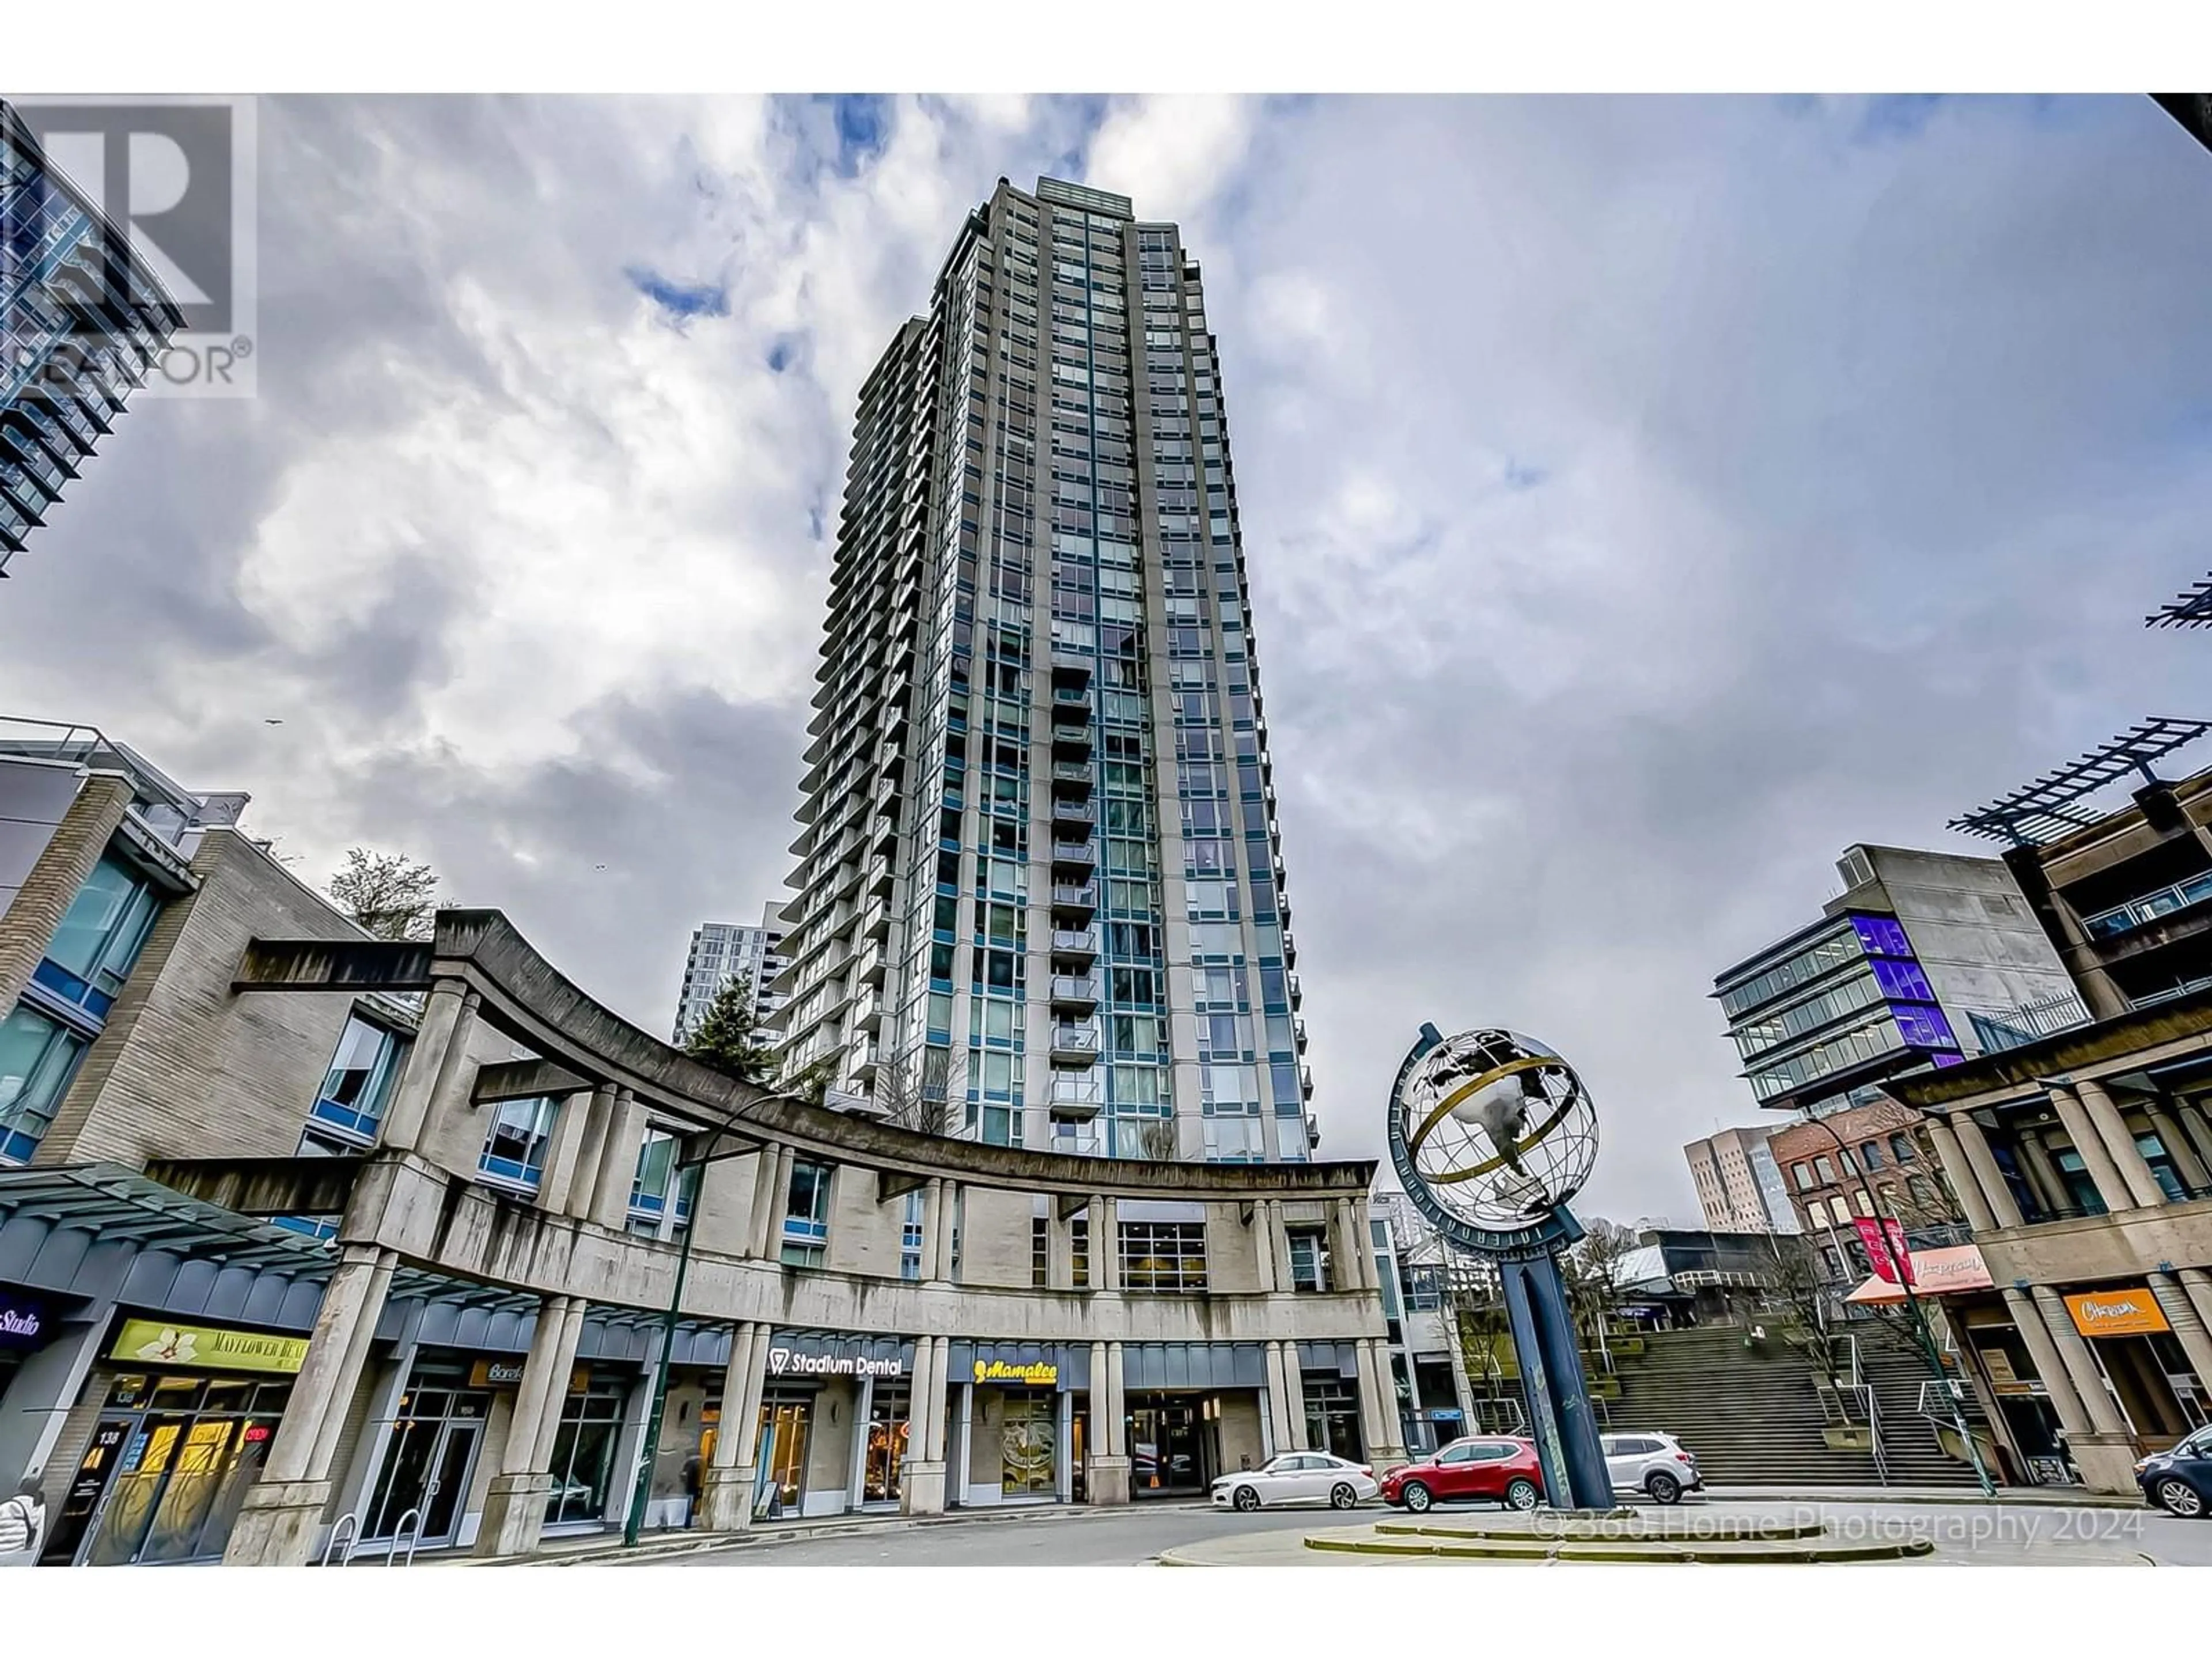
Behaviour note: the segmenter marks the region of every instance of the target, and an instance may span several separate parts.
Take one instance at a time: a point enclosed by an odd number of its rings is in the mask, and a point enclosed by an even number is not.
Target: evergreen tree
[[[764,1038],[755,1005],[754,988],[749,979],[738,975],[727,981],[688,1038],[685,1052],[702,1064],[740,1081],[763,1088],[773,1087],[778,1066],[775,1050]]]

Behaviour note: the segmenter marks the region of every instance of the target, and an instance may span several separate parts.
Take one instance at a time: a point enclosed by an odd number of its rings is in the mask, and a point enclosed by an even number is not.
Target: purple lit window
[[[1909,941],[1900,924],[1893,917],[1853,915],[1851,921],[1863,950],[1871,957],[1911,957],[1912,954]]]
[[[1941,1009],[1930,1005],[1903,1004],[1892,1006],[1892,1013],[1904,1042],[1912,1047],[1957,1050],[1959,1045]]]
[[[1869,962],[1882,995],[1893,1001],[1931,1003],[1936,1000],[1923,972],[1916,961],[1876,957]]]

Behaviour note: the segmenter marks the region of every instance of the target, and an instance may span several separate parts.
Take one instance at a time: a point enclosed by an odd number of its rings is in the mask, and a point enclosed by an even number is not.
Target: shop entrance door
[[[362,1542],[393,1541],[404,1522],[422,1548],[452,1546],[464,1516],[471,1473],[481,1438],[488,1397],[477,1392],[425,1389],[402,1398],[403,1416],[393,1422],[381,1472],[362,1522]],[[411,1510],[417,1520],[407,1522]]]
[[[909,1392],[905,1387],[893,1388],[878,1384],[873,1393],[863,1467],[862,1503],[897,1504],[902,1496],[901,1465],[907,1454],[909,1438]]]
[[[1128,1419],[1133,1493],[1140,1497],[1204,1491],[1206,1480],[1199,1401],[1182,1402],[1166,1395],[1134,1396]]]

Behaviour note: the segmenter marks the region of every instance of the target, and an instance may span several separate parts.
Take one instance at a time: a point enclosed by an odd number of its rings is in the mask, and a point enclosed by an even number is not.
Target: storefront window
[[[1354,1387],[1338,1376],[1305,1372],[1301,1380],[1305,1410],[1308,1447],[1357,1462],[1363,1456],[1358,1398]]]
[[[460,1380],[457,1372],[445,1378],[418,1374],[397,1406],[381,1468],[362,1521],[360,1536],[365,1541],[392,1539],[403,1528],[426,1547],[450,1542],[464,1510],[469,1480],[489,1413],[490,1395],[483,1390],[424,1385]]]
[[[548,1500],[547,1525],[595,1520],[605,1516],[609,1502],[610,1475],[628,1387],[621,1379],[593,1377],[585,1390],[569,1392],[564,1401],[551,1459],[551,1486]]]
[[[771,1390],[763,1402],[758,1455],[763,1470],[763,1497],[769,1516],[798,1512],[802,1500],[814,1398],[811,1392],[782,1394]]]
[[[903,1387],[888,1388],[878,1382],[873,1392],[864,1462],[862,1497],[864,1502],[896,1503],[902,1495],[901,1467],[907,1454],[909,1435],[909,1390]]]
[[[141,1375],[118,1377],[58,1522],[49,1560],[88,1534],[82,1559],[93,1565],[179,1562],[219,1558],[245,1495],[257,1477],[292,1385],[182,1376],[152,1377]]]

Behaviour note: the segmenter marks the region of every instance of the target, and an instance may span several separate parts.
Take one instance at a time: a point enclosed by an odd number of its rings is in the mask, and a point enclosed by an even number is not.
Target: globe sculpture
[[[1573,1070],[1554,1049],[1511,1031],[1486,1029],[1443,1040],[1421,1055],[1400,1086],[1394,1107],[1413,1166],[1424,1187],[1449,1214],[1476,1230],[1502,1235],[1539,1226],[1585,1184],[1594,1164],[1598,1142],[1597,1121],[1588,1095]]]
[[[1564,1056],[1531,1038],[1502,1029],[1477,1029],[1447,1038],[1426,1024],[1399,1071],[1389,1105],[1387,1137],[1393,1162],[1407,1197],[1449,1243],[1495,1261],[1522,1376],[1529,1437],[1536,1443],[1550,1500],[1555,1508],[1610,1509],[1613,1500],[1558,1258],[1583,1235],[1566,1206],[1592,1174],[1598,1143],[1597,1119],[1588,1092]]]

